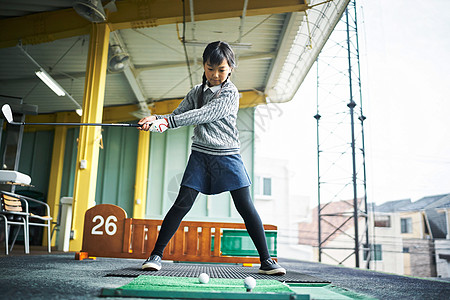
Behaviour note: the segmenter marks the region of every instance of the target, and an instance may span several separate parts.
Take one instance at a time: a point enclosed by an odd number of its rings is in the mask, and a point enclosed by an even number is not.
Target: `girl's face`
[[[229,65],[226,59],[224,59],[221,63],[220,65],[211,65],[208,60],[204,65],[204,67],[205,75],[210,85],[213,86],[219,85],[223,83],[228,77],[229,74],[231,73],[232,69]]]

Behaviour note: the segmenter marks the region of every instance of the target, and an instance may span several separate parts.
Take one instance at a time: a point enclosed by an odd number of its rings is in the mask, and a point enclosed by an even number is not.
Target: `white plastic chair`
[[[2,215],[5,222],[5,228],[12,224],[17,225],[24,225],[24,233],[25,253],[29,253],[29,230],[30,226],[47,227],[48,251],[50,254],[51,250],[51,230],[52,218],[50,215],[50,208],[47,203],[25,196],[3,191],[1,191],[1,195],[2,207],[0,213]],[[38,215],[30,212],[29,205],[30,202],[44,206],[45,210],[45,215]],[[13,216],[15,219],[22,218],[22,222],[15,220],[13,222],[8,221],[8,217]],[[11,203],[15,203],[13,211],[5,209],[10,207],[7,203]],[[7,246],[6,254],[8,255],[8,244]],[[7,243],[7,238],[5,235],[5,242]],[[4,233],[7,233],[7,228]],[[13,243],[10,249],[12,250]]]
[[[7,195],[2,194],[0,198],[1,203],[0,214],[0,220],[4,220],[5,234],[5,251],[7,256],[11,252],[13,248],[18,235],[20,231],[20,227],[18,229],[12,241],[11,245],[9,245],[9,239],[10,231],[16,226],[22,226],[24,234],[24,243],[25,253],[29,253],[29,242],[26,219],[27,213],[24,211],[22,201],[18,198]]]

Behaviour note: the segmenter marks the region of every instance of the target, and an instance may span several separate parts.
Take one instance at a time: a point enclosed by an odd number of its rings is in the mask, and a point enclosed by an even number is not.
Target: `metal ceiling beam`
[[[181,67],[185,67],[186,65],[186,61],[179,61],[181,62],[165,63],[159,64],[139,65],[135,65],[134,71],[137,77],[141,72],[151,71],[161,69],[163,69]],[[274,52],[265,52],[267,53],[263,53],[248,55],[243,55],[239,56],[239,60],[237,61],[257,60],[272,59],[274,58],[276,53]],[[194,60],[190,60],[190,64],[194,64]]]
[[[25,56],[39,69],[43,72],[46,73],[46,72],[38,62],[23,48],[21,44],[19,44],[18,47]],[[58,85],[59,89],[63,92],[63,95],[58,95],[61,96],[66,96],[74,103],[77,108],[81,110],[82,108],[80,104],[73,98],[71,94],[66,91],[63,87],[59,86]],[[51,77],[50,80],[53,80],[53,77]],[[47,73],[46,75],[49,76],[51,76]],[[48,85],[47,83],[44,84]]]
[[[73,8],[49,12],[38,13],[21,17],[9,18],[0,20],[0,43],[0,48],[16,46],[20,40],[24,44],[36,44],[53,41],[59,39],[89,34],[90,22],[78,15]],[[182,2],[178,0],[161,0],[157,1],[147,0],[125,0],[116,2],[117,12],[113,13],[107,11],[107,20],[111,31],[123,29],[152,27],[167,24],[181,23],[183,19]],[[237,17],[242,17],[242,1],[195,0],[195,15],[196,21],[201,21]],[[307,10],[308,6],[305,0],[259,0],[249,2],[246,12],[246,16],[282,13]],[[186,21],[191,21],[187,8]]]
[[[165,63],[157,64],[139,65],[135,65],[129,70],[134,74],[135,78],[139,76],[141,72],[153,71],[163,69],[185,67],[186,65],[186,61],[180,61],[178,62]],[[274,52],[264,52],[266,53],[261,53],[249,55],[245,55],[239,56],[238,62],[246,61],[251,60],[264,60],[273,59],[277,53]],[[72,72],[70,73],[66,73],[63,75],[51,75],[56,80],[63,80],[68,78],[77,79],[84,78],[86,74],[85,72]],[[0,80],[0,84],[8,84],[12,82],[18,83],[19,81],[36,80],[36,76],[28,76],[20,78],[15,78]],[[193,64],[194,60],[191,60],[190,63]]]

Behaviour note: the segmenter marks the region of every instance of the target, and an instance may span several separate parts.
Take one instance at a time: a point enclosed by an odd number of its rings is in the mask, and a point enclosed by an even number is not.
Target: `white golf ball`
[[[256,285],[256,280],[252,277],[249,276],[244,279],[244,285],[247,290],[252,290]]]
[[[209,281],[209,275],[205,273],[201,273],[198,278],[200,283],[205,284],[207,284]]]

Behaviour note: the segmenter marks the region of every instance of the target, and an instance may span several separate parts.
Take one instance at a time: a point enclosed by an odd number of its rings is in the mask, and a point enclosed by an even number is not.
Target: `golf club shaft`
[[[120,127],[138,127],[142,126],[136,123],[135,124],[121,123],[35,123],[15,122],[11,122],[8,124],[15,125],[39,125],[56,126],[60,125],[61,126],[101,126]]]

